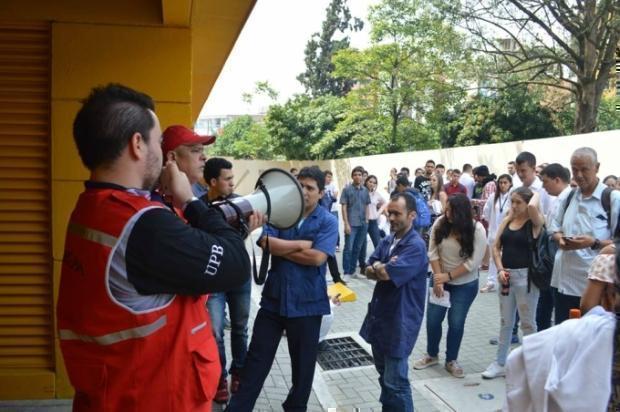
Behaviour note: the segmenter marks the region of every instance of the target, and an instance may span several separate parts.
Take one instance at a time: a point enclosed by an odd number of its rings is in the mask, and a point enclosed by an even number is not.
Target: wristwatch
[[[591,247],[592,250],[596,250],[600,249],[601,245],[601,241],[600,240],[595,238],[594,241],[594,242]]]
[[[190,199],[183,205],[182,210],[184,213],[185,211],[185,210],[190,203],[194,201],[199,200],[199,198],[195,196],[191,196],[193,197]]]

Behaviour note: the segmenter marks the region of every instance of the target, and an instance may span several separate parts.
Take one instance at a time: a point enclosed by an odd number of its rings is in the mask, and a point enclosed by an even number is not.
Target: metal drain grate
[[[329,346],[329,350],[319,352],[317,361],[323,370],[343,369],[362,366],[373,365],[374,363],[372,356],[352,338],[348,336],[346,337],[325,339]]]

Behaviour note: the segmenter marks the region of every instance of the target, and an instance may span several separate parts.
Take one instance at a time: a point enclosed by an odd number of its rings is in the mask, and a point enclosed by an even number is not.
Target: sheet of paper
[[[429,302],[437,305],[447,307],[445,308],[449,308],[451,307],[450,298],[450,294],[449,292],[444,290],[443,295],[441,298],[436,296],[434,292],[433,291],[433,287],[429,288]]]

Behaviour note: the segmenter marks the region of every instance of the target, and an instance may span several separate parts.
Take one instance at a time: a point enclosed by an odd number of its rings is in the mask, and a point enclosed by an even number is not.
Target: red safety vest
[[[132,217],[145,208],[161,207],[161,204],[122,190],[106,189],[87,189],[79,198],[71,217],[67,232],[57,309],[60,344],[69,378],[75,390],[74,411],[210,411],[221,371],[218,352],[205,306],[206,297],[175,296],[161,307],[137,312],[116,301],[112,295],[108,283],[108,270],[123,230]]]

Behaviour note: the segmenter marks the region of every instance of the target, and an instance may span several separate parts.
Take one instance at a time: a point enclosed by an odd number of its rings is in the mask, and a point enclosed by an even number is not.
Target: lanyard
[[[501,198],[502,194],[500,192],[500,214],[503,213],[503,210],[506,203],[509,197],[509,193],[506,193],[503,202],[502,202]]]

